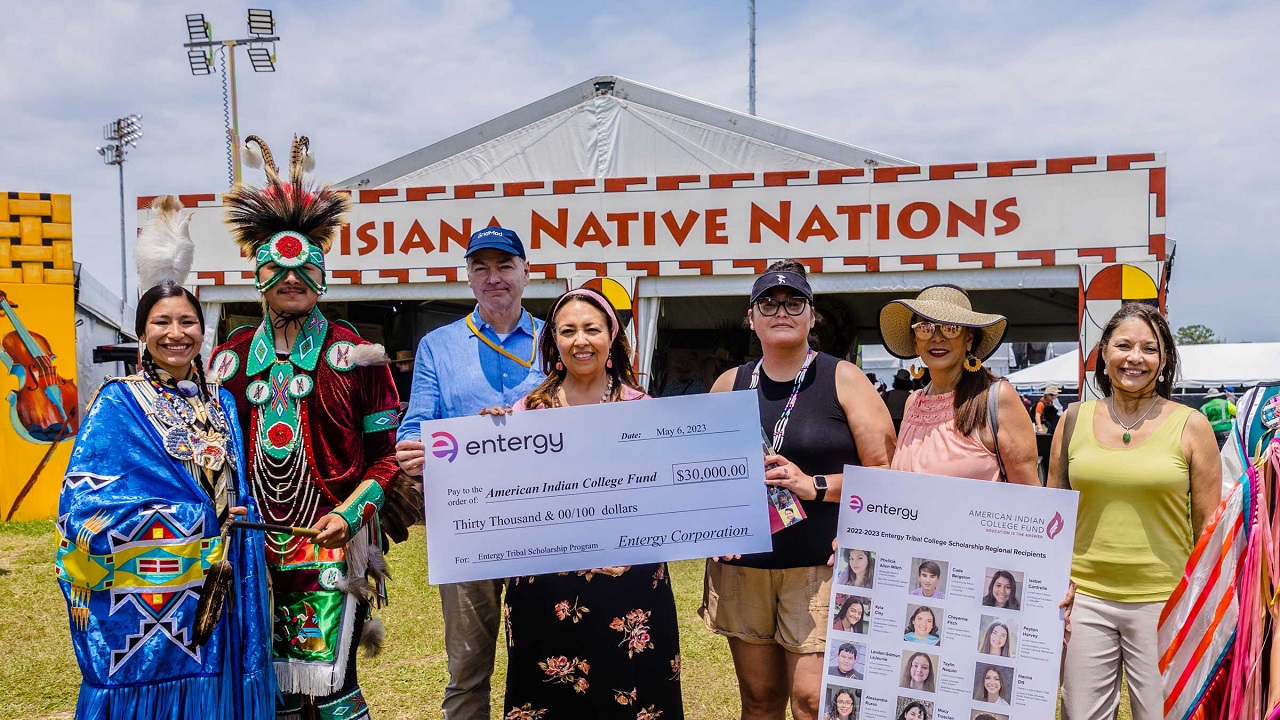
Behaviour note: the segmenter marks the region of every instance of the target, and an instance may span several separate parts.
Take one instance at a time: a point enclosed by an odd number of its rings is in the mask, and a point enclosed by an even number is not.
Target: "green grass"
[[[73,715],[80,677],[69,641],[65,605],[53,573],[55,534],[52,522],[0,523],[0,718],[69,718]],[[379,657],[361,660],[361,683],[377,720],[402,720],[437,717],[447,676],[440,601],[437,591],[427,583],[425,536],[420,526],[405,544],[394,547],[388,559],[395,579],[389,585],[392,603],[380,612],[387,629],[385,648]],[[737,686],[727,642],[706,630],[696,612],[701,602],[703,560],[672,563],[671,574],[679,610],[685,710],[689,719],[735,717],[738,706]],[[506,659],[504,644],[499,642],[493,697],[494,717],[500,717]],[[1120,720],[1129,720],[1127,698],[1123,700]]]

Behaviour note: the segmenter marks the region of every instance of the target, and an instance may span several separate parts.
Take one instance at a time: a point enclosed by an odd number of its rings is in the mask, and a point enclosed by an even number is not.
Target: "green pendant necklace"
[[[1155,398],[1148,406],[1146,410],[1136,421],[1131,424],[1127,425],[1121,419],[1114,402],[1114,398],[1110,398],[1110,407],[1112,414],[1125,431],[1122,436],[1123,443],[1127,445],[1131,442],[1132,438],[1130,431],[1143,421],[1149,414],[1154,405],[1158,402],[1159,398]]]

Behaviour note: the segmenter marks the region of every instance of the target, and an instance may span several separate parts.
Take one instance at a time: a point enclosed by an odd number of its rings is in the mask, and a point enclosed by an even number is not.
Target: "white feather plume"
[[[314,156],[309,147],[308,147],[304,154],[303,161],[303,171],[309,173],[314,170],[316,164]]]
[[[140,232],[135,248],[134,256],[138,277],[138,285],[142,293],[167,281],[184,286],[193,263],[194,249],[188,226],[190,215],[183,215],[181,202],[175,196],[167,195],[156,198],[152,205],[152,216]]]
[[[258,169],[262,168],[264,164],[264,159],[261,150],[251,143],[246,141],[243,145],[242,160],[245,165],[251,168]]]

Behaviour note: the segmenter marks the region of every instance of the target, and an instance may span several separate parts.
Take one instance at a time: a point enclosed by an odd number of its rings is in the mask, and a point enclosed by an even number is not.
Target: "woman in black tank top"
[[[748,321],[761,343],[763,358],[722,374],[713,387],[712,393],[754,388],[758,395],[762,429],[777,453],[766,457],[766,484],[791,491],[807,517],[774,533],[772,552],[708,560],[702,615],[709,629],[729,637],[743,705],[742,717],[783,717],[789,700],[795,716],[818,716],[831,570],[826,564],[835,534],[845,464],[888,468],[895,442],[892,420],[884,403],[859,367],[809,348],[809,336],[816,322],[812,294],[802,264],[784,260],[770,266],[753,285]]]

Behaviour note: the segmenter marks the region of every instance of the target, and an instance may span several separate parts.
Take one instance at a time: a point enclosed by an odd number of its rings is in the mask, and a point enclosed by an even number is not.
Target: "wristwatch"
[[[828,486],[828,482],[825,475],[815,475],[813,478],[813,483],[816,493],[816,501],[824,501]]]

